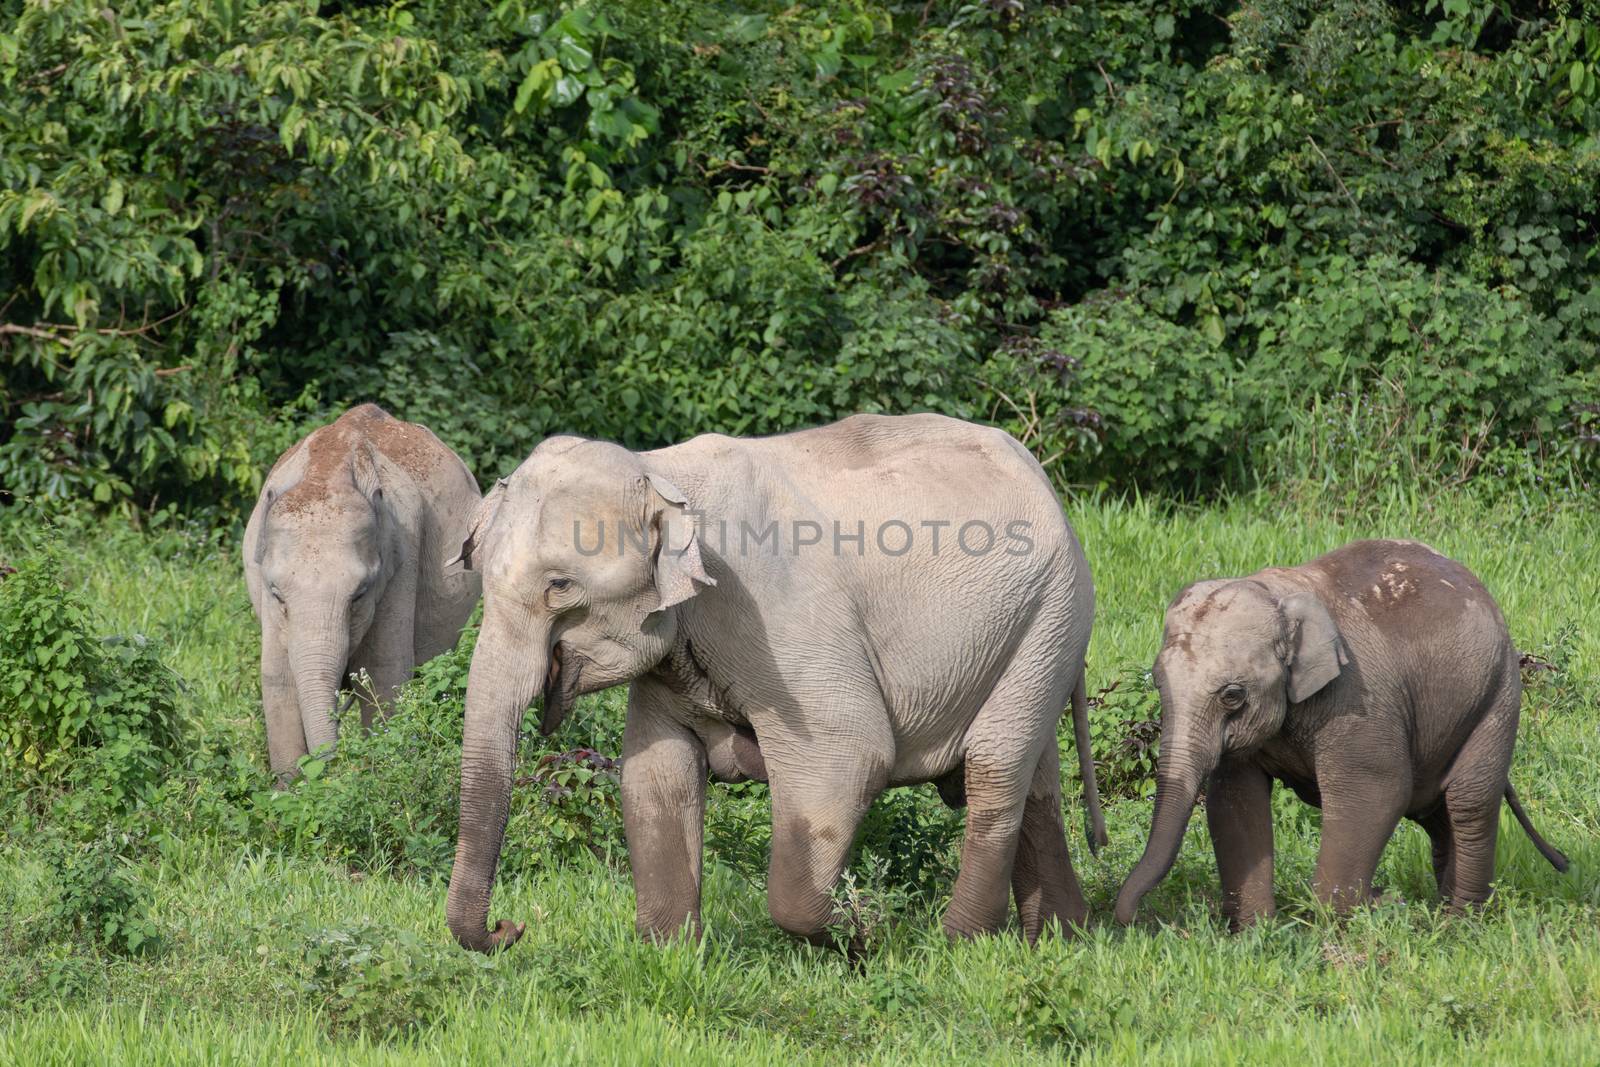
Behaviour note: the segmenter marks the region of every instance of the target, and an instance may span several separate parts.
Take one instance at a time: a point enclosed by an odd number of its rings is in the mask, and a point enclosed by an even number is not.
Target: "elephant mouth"
[[[543,689],[543,707],[540,725],[540,734],[547,737],[554,733],[566,716],[579,690],[585,658],[566,649],[559,643],[553,647],[550,656],[550,664]]]

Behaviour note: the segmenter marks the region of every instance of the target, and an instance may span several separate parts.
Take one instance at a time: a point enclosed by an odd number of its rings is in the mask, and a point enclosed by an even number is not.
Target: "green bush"
[[[1091,742],[1099,790],[1104,798],[1146,798],[1154,795],[1159,754],[1161,709],[1160,698],[1147,669],[1131,667],[1122,670],[1110,685],[1088,698]],[[1071,726],[1065,726],[1063,732],[1062,766],[1076,766],[1076,754],[1065,750]]]
[[[309,933],[297,953],[303,975],[300,992],[314,999],[324,1012],[329,1031],[335,1035],[355,1033],[381,1038],[393,1037],[424,1027],[441,1013],[447,1000],[462,994],[473,979],[494,969],[494,961],[482,955],[461,952],[455,946],[423,941],[407,929],[382,929],[368,919],[349,927],[328,928]]]
[[[151,951],[158,944],[158,930],[149,916],[150,891],[135,879],[128,854],[136,842],[131,834],[110,829],[91,840],[79,843],[63,837],[54,839],[45,853],[56,893],[36,927],[37,940],[51,942],[79,938],[91,947],[119,955],[135,955]]]
[[[477,629],[469,626],[455,649],[426,663],[403,691],[391,715],[366,733],[353,713],[342,723],[339,745],[332,755],[301,759],[302,778],[286,791],[274,791],[254,766],[232,798],[256,812],[243,820],[269,841],[306,854],[322,856],[356,870],[410,873],[438,881],[448,878],[456,845],[465,683]],[[500,869],[509,874],[524,873],[545,865],[598,860],[619,862],[624,855],[616,761],[594,748],[563,750],[537,733],[537,715],[525,719]],[[580,702],[569,730],[615,749],[621,730],[614,711],[591,698]],[[217,818],[237,822],[224,796],[218,798]]]
[[[180,680],[162,661],[156,643],[142,636],[98,637],[98,624],[87,604],[61,584],[58,550],[48,541],[17,559],[14,572],[0,580],[0,771],[14,790],[42,787],[55,791],[70,782],[69,802],[121,811],[150,796],[183,753],[186,730],[179,708]]]

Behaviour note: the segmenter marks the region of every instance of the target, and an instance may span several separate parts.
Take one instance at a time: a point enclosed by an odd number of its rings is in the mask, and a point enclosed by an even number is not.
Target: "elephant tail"
[[[1534,827],[1529,817],[1523,808],[1514,789],[1508,782],[1505,792],[1505,798],[1517,820],[1533,844],[1558,872],[1565,873],[1569,867],[1569,862],[1566,856],[1547,842]]]
[[[1108,838],[1101,805],[1091,744],[1086,695],[1086,675],[1082,672],[1072,692],[1071,701],[1075,738],[1086,808],[1086,834],[1091,853],[1098,857],[1100,848],[1108,842]]]

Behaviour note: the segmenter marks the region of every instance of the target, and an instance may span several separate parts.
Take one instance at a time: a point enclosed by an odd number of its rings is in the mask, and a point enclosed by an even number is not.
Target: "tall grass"
[[[1358,508],[1285,508],[1255,499],[1204,510],[1133,500],[1084,499],[1068,506],[1095,573],[1099,607],[1089,666],[1091,688],[1152,661],[1165,602],[1187,581],[1300,561],[1358,536],[1415,536],[1466,562],[1499,598],[1517,643],[1558,668],[1532,676],[1513,776],[1536,822],[1575,861],[1571,874],[1557,876],[1503,817],[1497,896],[1479,915],[1447,916],[1435,905],[1425,835],[1406,824],[1386,851],[1378,879],[1400,899],[1334,923],[1311,906],[1318,816],[1280,789],[1276,802],[1280,918],[1236,937],[1224,932],[1204,819],[1194,819],[1174,874],[1147,901],[1144,924],[1123,932],[1106,921],[1114,892],[1141,849],[1149,803],[1121,800],[1107,812],[1113,841],[1096,860],[1074,841],[1075,862],[1099,921],[1086,936],[1026,947],[1015,934],[952,946],[939,933],[936,908],[904,909],[861,965],[791,942],[771,925],[758,889],[715,863],[707,872],[704,942],[652,947],[635,939],[626,872],[584,861],[501,882],[493,913],[529,921],[524,941],[432,1002],[415,1028],[388,1035],[339,1028],[337,997],[302,981],[308,931],[357,923],[413,935],[444,959],[455,952],[443,925],[443,886],[420,877],[362,872],[204,832],[177,832],[137,864],[164,947],[148,957],[118,958],[42,941],[33,930],[54,889],[33,841],[12,837],[0,850],[0,982],[17,1000],[0,1014],[0,1063],[445,1062],[635,1063],[988,1062],[1168,1063],[1589,1062],[1600,1045],[1600,882],[1595,878],[1600,810],[1600,514],[1575,508],[1547,511],[1400,495]],[[147,632],[166,641],[200,728],[264,748],[256,708],[256,634],[232,550],[103,527],[70,532],[69,583],[85,592],[114,630]],[[0,558],[18,551],[30,532],[0,525]]]

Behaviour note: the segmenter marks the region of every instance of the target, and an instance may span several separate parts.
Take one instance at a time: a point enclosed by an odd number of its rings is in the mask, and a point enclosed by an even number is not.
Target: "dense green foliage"
[[[707,430],[766,433],[858,411],[931,408],[1008,423],[1066,480],[1192,488],[1301,473],[1310,452],[1337,457],[1343,426],[1410,460],[1385,467],[1430,483],[1529,467],[1566,481],[1593,471],[1600,313],[1600,25],[1586,0],[1272,0],[1244,5],[1202,0],[717,2],[317,4],[308,0],[142,0],[110,9],[89,0],[0,0],[0,488],[27,495],[238,506],[279,451],[327,413],[366,398],[434,427],[484,478],[507,469],[545,434],[566,429],[651,446]]]
[[[0,580],[0,773],[18,790],[67,784],[74,803],[89,806],[97,801],[114,809],[125,809],[137,800],[148,799],[176,761],[184,726],[178,706],[179,680],[160,658],[158,647],[141,635],[101,637],[90,607],[59,584],[60,559],[48,540]]]
[[[254,666],[258,638],[232,544],[178,525],[136,534],[118,520],[67,517],[55,536],[0,516],[1,597],[46,619],[77,611],[90,648],[102,633],[142,633],[183,681],[172,697],[191,729],[162,737],[171,760],[153,788],[85,807],[78,797],[107,767],[104,747],[83,742],[59,755],[51,782],[7,776],[0,803],[0,1059],[8,1063],[571,1060],[574,1047],[598,1062],[1175,1063],[1584,1062],[1599,1036],[1593,1010],[1600,1001],[1600,882],[1596,882],[1600,606],[1580,576],[1600,572],[1600,528],[1591,507],[1528,508],[1460,499],[1396,500],[1349,520],[1268,500],[1209,510],[1109,501],[1068,504],[1102,590],[1089,662],[1096,753],[1107,788],[1110,846],[1092,859],[1073,825],[1071,849],[1098,922],[1086,937],[1028,948],[1013,934],[951,947],[936,924],[950,890],[962,823],[929,788],[892,790],[875,805],[837,899],[846,930],[865,950],[860,964],[790,941],[766,917],[767,787],[713,786],[707,818],[706,941],[657,947],[636,939],[612,773],[624,702],[620,691],[584,698],[552,739],[526,728],[493,914],[529,922],[523,942],[491,961],[458,951],[444,926],[442,905],[455,829],[462,683],[474,636],[426,666],[391,720],[367,737],[347,728],[335,758],[306,761],[306,778],[286,793],[271,789]],[[1426,835],[1408,823],[1386,850],[1378,880],[1401,898],[1338,923],[1317,912],[1310,892],[1319,816],[1283,789],[1275,795],[1279,919],[1238,937],[1225,933],[1204,819],[1195,817],[1175,870],[1149,900],[1143,925],[1120,932],[1105,917],[1148,829],[1152,698],[1147,677],[1165,598],[1188,578],[1306,557],[1357,535],[1418,535],[1468,563],[1497,595],[1530,666],[1514,779],[1538,826],[1575,861],[1571,874],[1557,876],[1504,816],[1495,900],[1482,914],[1452,918],[1434,904]],[[1075,785],[1067,781],[1069,823],[1078,823]]]

